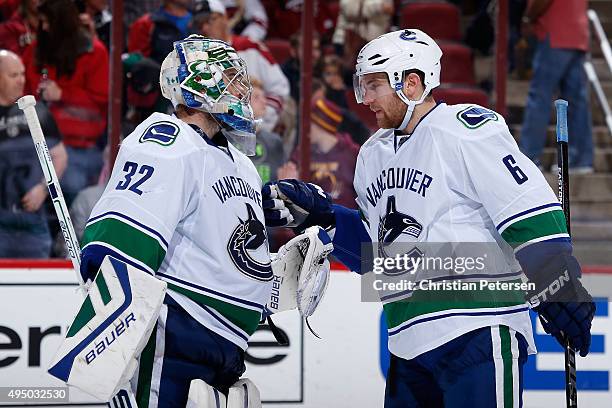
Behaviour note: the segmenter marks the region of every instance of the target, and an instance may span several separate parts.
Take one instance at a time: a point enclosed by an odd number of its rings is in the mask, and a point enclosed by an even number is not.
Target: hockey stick
[[[567,118],[567,112],[568,102],[559,98],[555,103],[557,118],[556,134],[557,138],[558,179],[559,199],[563,209],[566,221],[568,233],[571,235],[569,189],[568,137]],[[571,347],[568,338],[565,338],[564,346],[565,354],[566,404],[567,408],[577,408],[576,368],[576,361],[575,352]]]
[[[60,226],[65,242],[68,253],[74,269],[77,275],[77,279],[84,298],[86,295],[86,289],[80,273],[80,248],[68,210],[50,154],[42,130],[35,108],[36,101],[33,95],[25,95],[17,101],[19,107],[23,112],[35,146],[38,157]]]
[[[59,182],[40,123],[35,109],[36,101],[33,95],[27,95],[20,98],[17,102],[19,107],[24,113],[37,153],[44,175],[51,198],[55,209],[71,262],[76,273],[80,291],[84,298],[87,297],[87,289],[80,273],[80,247]],[[136,401],[134,396],[130,388],[126,386],[113,399],[114,404],[116,398],[124,398],[121,407],[125,402],[127,407],[137,408]]]

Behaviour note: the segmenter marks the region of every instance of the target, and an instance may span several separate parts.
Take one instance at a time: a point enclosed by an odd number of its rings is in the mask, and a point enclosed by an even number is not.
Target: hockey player
[[[227,42],[191,36],[176,43],[162,64],[160,78],[162,94],[175,106],[175,115],[155,113],[138,126],[123,142],[107,187],[92,212],[84,233],[81,272],[85,281],[91,280],[105,256],[109,255],[150,273],[167,283],[167,293],[156,326],[139,360],[139,366],[132,383],[139,407],[184,407],[193,394],[197,404],[192,407],[218,407],[220,393],[228,394],[245,369],[244,354],[248,340],[257,327],[271,292],[273,273],[264,224],[261,196],[261,180],[253,164],[245,154],[253,154],[255,146],[254,120],[249,102],[251,87],[244,62]],[[241,380],[238,390],[253,397],[252,384]],[[197,390],[190,389],[190,381],[199,379]],[[206,399],[218,402],[213,405],[201,405]]]
[[[380,129],[360,149],[354,180],[359,210],[353,211],[337,205],[319,187],[296,180],[284,180],[264,186],[263,203],[267,225],[296,227],[297,231],[314,224],[334,229],[334,255],[354,271],[367,272],[361,263],[361,242],[374,242],[384,250],[390,244],[474,242],[489,243],[497,248],[498,264],[486,272],[493,281],[516,280],[522,271],[537,287],[528,294],[529,302],[539,314],[545,330],[561,342],[565,334],[574,349],[584,356],[588,353],[591,339],[590,330],[595,308],[591,298],[580,282],[581,269],[574,257],[561,206],[541,173],[518,149],[501,115],[478,105],[448,105],[436,102],[430,92],[440,84],[440,48],[429,36],[419,30],[407,29],[382,35],[364,46],[357,57],[355,91],[358,102],[366,104],[375,113]],[[522,370],[528,354],[535,353],[531,324],[523,292],[509,292],[503,302],[494,296],[477,301],[471,291],[455,293],[449,302],[418,302],[422,293],[418,291],[405,293],[403,298],[383,301],[391,354],[385,394],[385,407],[519,407],[522,403]],[[562,282],[555,294],[547,289]],[[280,214],[288,208],[291,216]]]

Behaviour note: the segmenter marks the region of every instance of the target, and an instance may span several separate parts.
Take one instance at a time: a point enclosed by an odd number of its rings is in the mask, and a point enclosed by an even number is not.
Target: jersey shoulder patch
[[[473,105],[465,108],[457,113],[456,117],[463,125],[469,129],[475,129],[480,127],[490,121],[498,121],[499,117],[497,113],[491,110],[478,106]]]
[[[139,138],[140,143],[152,142],[164,146],[170,146],[175,142],[180,130],[179,126],[169,121],[159,121],[149,125]]]

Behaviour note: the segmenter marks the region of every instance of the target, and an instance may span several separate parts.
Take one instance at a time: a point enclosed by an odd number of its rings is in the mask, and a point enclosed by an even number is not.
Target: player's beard
[[[407,109],[407,105],[400,100],[395,94],[394,96],[398,99],[388,104],[387,108],[381,111],[383,113],[382,117],[377,118],[377,123],[380,128],[387,129],[397,129],[401,124],[404,118]]]

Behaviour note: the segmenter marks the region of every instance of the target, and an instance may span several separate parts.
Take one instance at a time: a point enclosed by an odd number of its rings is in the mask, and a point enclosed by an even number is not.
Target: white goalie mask
[[[364,98],[367,90],[363,79],[366,74],[383,72],[387,74],[390,87],[384,87],[387,94],[395,92],[398,96],[408,107],[402,123],[397,129],[402,130],[407,126],[416,105],[422,103],[427,95],[435,88],[440,85],[440,76],[442,51],[432,38],[420,30],[414,29],[403,29],[380,36],[366,44],[360,51],[357,57],[356,70],[354,77],[354,86],[355,96],[358,103],[363,103]],[[424,75],[424,92],[419,100],[409,100],[403,92],[404,80],[404,72],[409,70],[420,70]],[[376,96],[384,96],[379,92]]]
[[[191,35],[185,39],[174,43],[174,48],[163,61],[160,74],[160,85],[162,95],[171,101],[173,106],[184,105],[188,107],[212,114],[220,125],[223,133],[231,143],[248,156],[255,155],[255,122],[250,102],[252,88],[248,76],[245,62],[230,45],[220,40],[209,39],[198,35]]]

